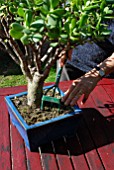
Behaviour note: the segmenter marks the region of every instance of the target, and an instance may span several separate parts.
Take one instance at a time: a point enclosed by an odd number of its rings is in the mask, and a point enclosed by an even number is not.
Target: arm
[[[89,95],[95,87],[99,81],[100,81],[102,77],[100,76],[99,71],[98,72],[95,68],[93,69],[81,77],[73,81],[72,85],[71,86],[66,92],[64,97],[62,98],[62,102],[66,103],[65,104],[65,105],[69,105],[70,104],[71,106],[75,105],[79,98],[83,95],[82,104],[87,100]],[[105,75],[107,75],[114,71],[114,52],[111,56],[106,59],[101,63],[97,66],[101,67],[99,68],[105,72]]]

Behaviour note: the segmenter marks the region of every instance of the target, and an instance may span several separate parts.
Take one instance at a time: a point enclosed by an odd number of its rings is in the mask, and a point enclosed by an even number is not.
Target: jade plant
[[[43,90],[44,81],[48,76],[51,68],[59,58],[77,45],[89,41],[103,40],[106,36],[110,35],[111,30],[108,29],[107,21],[114,18],[113,11],[114,6],[113,4],[113,0],[4,0],[6,1],[1,0],[0,3],[0,48],[8,52],[9,54],[16,63],[20,65],[21,70],[26,77],[28,84],[27,83],[28,91],[27,95],[28,101],[28,105],[33,108],[40,107]]]

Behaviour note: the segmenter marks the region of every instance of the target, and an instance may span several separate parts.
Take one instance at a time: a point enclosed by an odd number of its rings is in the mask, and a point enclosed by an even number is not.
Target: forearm
[[[82,95],[83,95],[83,96],[81,103],[85,103],[85,102],[88,98],[89,95],[93,90],[102,77],[99,70],[96,69],[98,68],[95,68],[91,70],[81,77],[73,81],[72,85],[71,86],[67,91],[65,94],[65,95],[62,99],[62,101],[66,104],[64,105],[68,105],[70,104],[72,106],[76,104],[76,103]],[[114,71],[114,52],[113,54],[97,66],[101,67],[99,69],[104,71],[106,76],[107,75]]]
[[[99,66],[105,73],[105,75],[107,75],[111,73],[112,72],[114,72],[114,52],[111,56],[106,59],[101,63],[100,62]]]
[[[100,71],[101,69],[105,74],[105,76],[111,73],[112,72],[114,72],[114,52],[111,56],[106,59],[101,63],[98,65]],[[90,71],[91,72],[86,73],[85,77],[87,74],[87,76],[90,75],[93,77],[96,77],[97,81],[98,81],[102,78],[97,68],[95,68]]]

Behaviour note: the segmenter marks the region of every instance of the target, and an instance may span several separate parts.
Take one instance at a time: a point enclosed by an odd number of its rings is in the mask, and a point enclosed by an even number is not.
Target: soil
[[[43,110],[39,109],[36,109],[32,110],[27,104],[27,97],[28,96],[24,95],[20,97],[17,97],[13,99],[12,100],[14,104],[17,108],[19,112],[25,121],[28,125],[36,124],[36,123],[51,119],[68,113],[74,110],[70,107],[68,107],[64,106],[61,102],[60,109],[59,108],[57,104],[52,103],[48,102],[44,105],[44,109]]]
[[[69,107],[65,107],[61,102],[61,106],[59,111],[58,106],[50,103],[47,103],[43,110],[37,109],[31,110],[31,109],[27,104],[27,97],[26,95],[21,97],[15,97],[17,98],[13,99],[12,100],[14,104],[17,108],[21,115],[28,125],[30,125],[47,120],[63,115],[68,113],[72,111],[73,111],[72,108]],[[0,75],[5,75],[3,76],[12,75],[16,74],[14,75],[22,74],[20,69],[18,65],[14,62],[8,54],[0,51],[0,58],[2,62],[0,64]],[[56,97],[58,97],[57,95]]]

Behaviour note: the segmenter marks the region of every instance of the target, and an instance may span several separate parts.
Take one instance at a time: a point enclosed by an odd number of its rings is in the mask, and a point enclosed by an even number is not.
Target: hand
[[[68,56],[65,55],[67,54],[63,54],[60,58],[59,62],[61,67],[65,64],[66,59],[72,60],[71,59],[72,53],[72,49],[68,51]],[[68,58],[67,59],[67,57],[68,57]]]
[[[95,71],[93,68],[93,70],[87,73],[81,77],[73,81],[73,82],[70,88],[65,92],[65,96],[62,99],[62,103],[63,101],[65,105],[69,105],[74,106],[81,96],[83,95],[83,97],[81,103],[82,104],[84,104],[88,98],[89,96],[89,95],[95,87],[100,79],[101,79],[99,75],[97,75],[99,74],[93,71]]]

